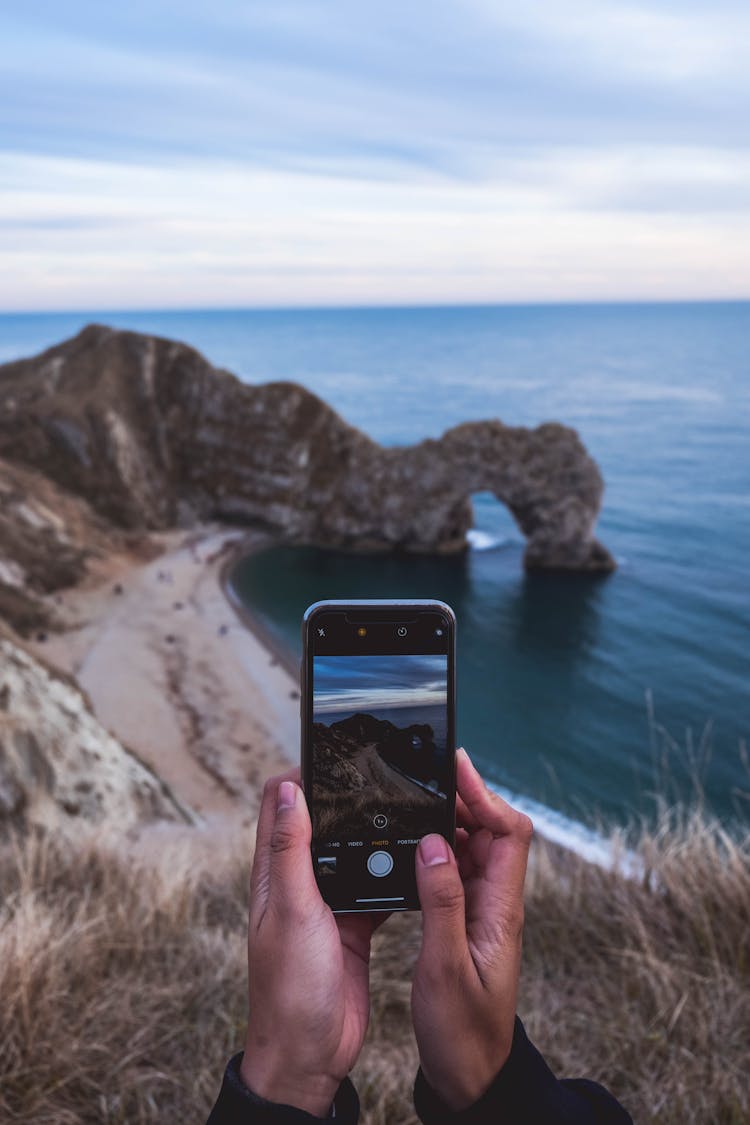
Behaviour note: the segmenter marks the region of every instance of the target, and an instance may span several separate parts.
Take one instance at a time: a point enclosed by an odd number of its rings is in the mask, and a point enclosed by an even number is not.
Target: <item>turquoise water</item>
[[[750,304],[518,307],[434,309],[74,314],[0,317],[0,360],[31,353],[70,334],[92,319],[184,339],[248,381],[297,379],[325,398],[351,422],[386,444],[413,442],[463,420],[496,416],[511,424],[535,425],[550,418],[573,425],[600,464],[607,486],[598,534],[621,564],[609,579],[523,575],[522,540],[506,511],[490,496],[477,497],[475,547],[461,558],[361,558],[310,550],[279,549],[246,561],[235,578],[239,591],[296,650],[300,615],[307,603],[320,597],[412,595],[443,598],[455,606],[459,625],[459,734],[497,783],[582,821],[624,818],[647,808],[656,777],[654,761],[670,743],[670,784],[681,786],[688,760],[711,748],[701,774],[709,801],[727,819],[743,806],[750,780],[740,761],[739,742],[750,735],[748,561],[750,557]],[[650,694],[660,731],[649,724],[647,698]]]

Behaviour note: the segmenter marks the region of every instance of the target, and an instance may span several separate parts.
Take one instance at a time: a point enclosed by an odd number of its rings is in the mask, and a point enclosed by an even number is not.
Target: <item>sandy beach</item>
[[[239,615],[225,593],[223,580],[228,563],[242,541],[243,549],[253,549],[253,540],[240,533],[207,528],[200,532],[175,532],[153,538],[157,556],[145,563],[117,555],[93,565],[87,583],[66,592],[55,607],[66,628],[35,644],[40,656],[73,676],[87,694],[98,719],[167,782],[174,792],[208,827],[213,822],[247,823],[254,818],[265,779],[299,759],[299,690],[288,666],[251,627],[247,614]]]

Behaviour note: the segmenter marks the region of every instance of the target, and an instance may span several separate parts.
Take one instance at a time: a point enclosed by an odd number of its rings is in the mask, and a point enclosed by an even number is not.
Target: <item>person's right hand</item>
[[[523,930],[523,891],[532,826],[530,819],[510,806],[486,787],[464,750],[457,751],[457,832],[456,857],[443,837],[436,835],[425,836],[417,849],[416,875],[423,916],[423,937],[412,988],[412,1013],[423,1075],[431,1087],[454,1112],[469,1107],[485,1093],[509,1056],[513,1037]]]

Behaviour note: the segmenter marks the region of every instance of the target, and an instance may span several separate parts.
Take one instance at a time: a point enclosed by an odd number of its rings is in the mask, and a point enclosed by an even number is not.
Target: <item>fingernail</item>
[[[293,782],[288,781],[284,781],[279,785],[277,804],[277,809],[280,810],[293,807],[296,801],[297,787]]]
[[[461,757],[468,765],[473,771],[478,773],[476,767],[469,756],[467,751],[462,747],[457,748],[457,756],[461,755]]]
[[[424,866],[433,866],[449,862],[449,850],[447,842],[442,836],[436,834],[432,834],[422,838],[419,845],[421,859]]]

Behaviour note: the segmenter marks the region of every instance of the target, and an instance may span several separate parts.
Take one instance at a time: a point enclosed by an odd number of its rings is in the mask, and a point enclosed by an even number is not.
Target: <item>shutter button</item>
[[[368,869],[371,874],[376,877],[383,877],[388,875],[391,871],[393,867],[393,859],[389,852],[382,851],[375,851],[368,857],[367,864]]]

